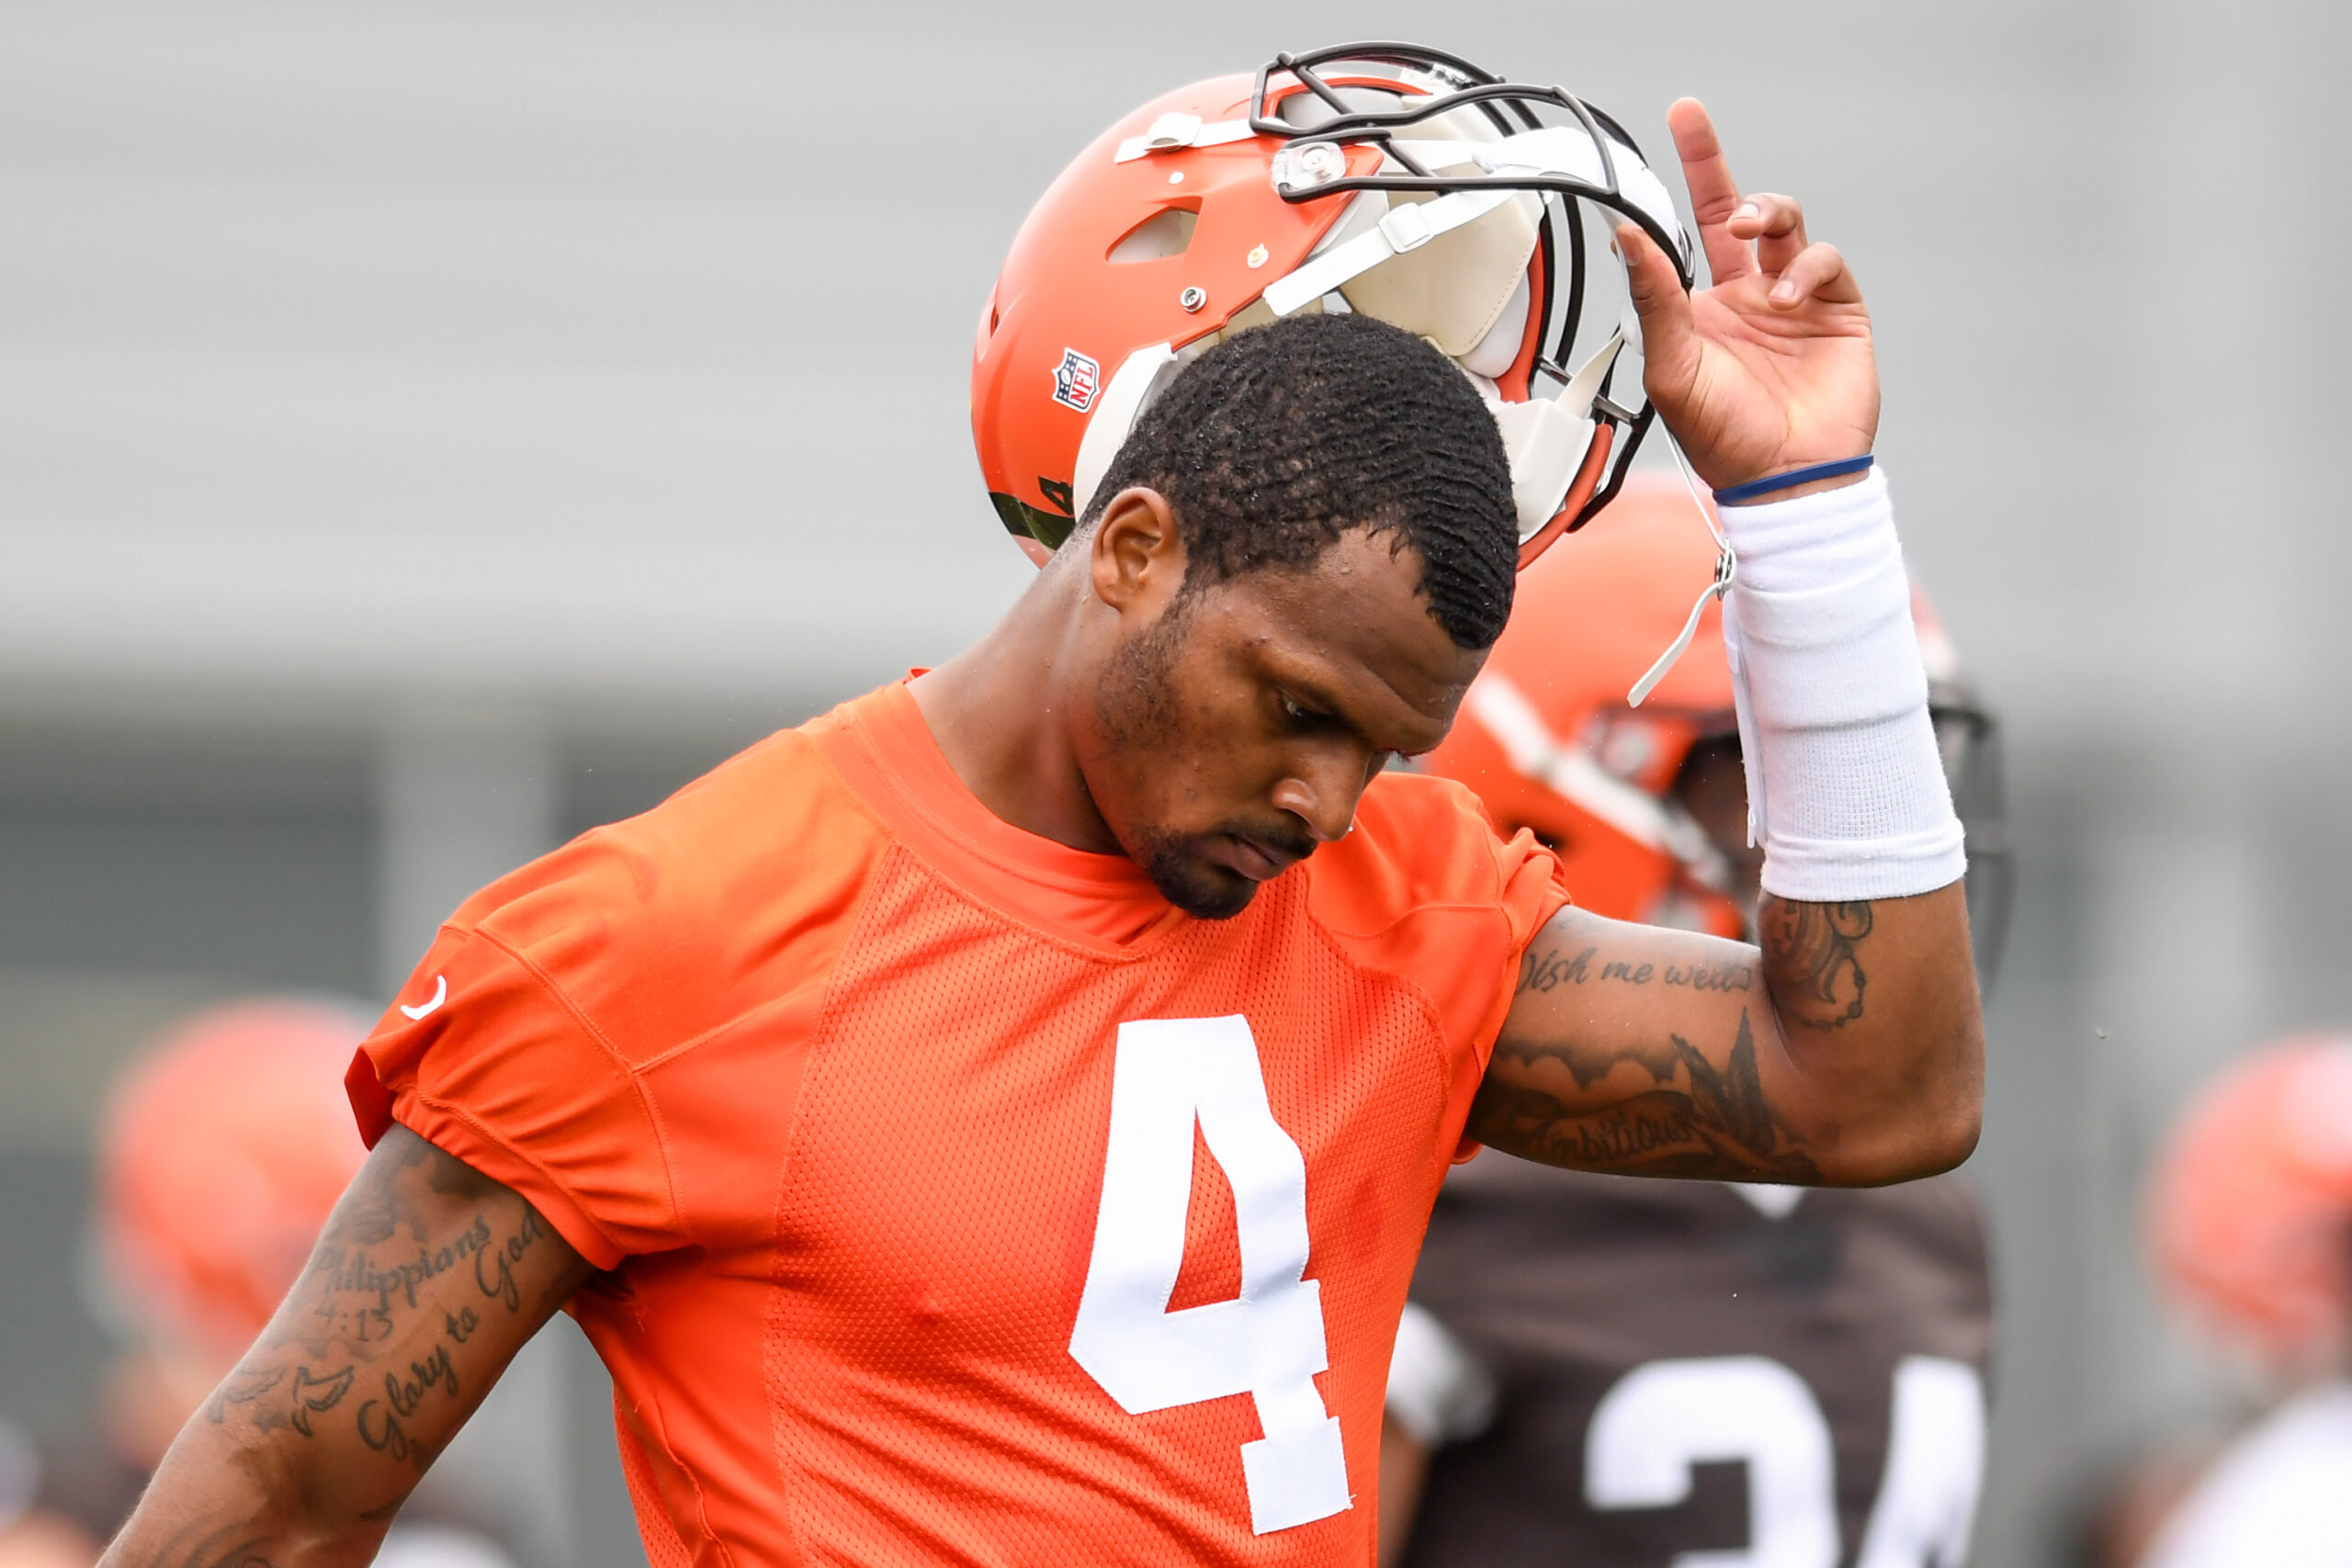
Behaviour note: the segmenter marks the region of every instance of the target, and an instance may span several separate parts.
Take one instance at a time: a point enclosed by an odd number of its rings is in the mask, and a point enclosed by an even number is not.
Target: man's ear
[[[1089,541],[1094,592],[1104,604],[1120,613],[1140,608],[1154,615],[1175,593],[1183,578],[1185,557],[1179,528],[1167,498],[1150,488],[1138,486],[1121,491],[1109,502]]]

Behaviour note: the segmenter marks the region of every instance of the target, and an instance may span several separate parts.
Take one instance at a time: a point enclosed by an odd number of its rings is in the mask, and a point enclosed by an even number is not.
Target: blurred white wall
[[[2351,634],[2335,603],[2352,558],[2338,501],[2346,327],[2331,264],[2344,235],[2346,12],[2312,2],[1986,4],[1360,5],[700,6],[14,3],[0,12],[0,723],[11,766],[130,732],[244,749],[325,744],[372,764],[373,921],[358,968],[387,985],[474,867],[528,853],[597,782],[560,767],[568,736],[712,750],[954,649],[989,622],[1027,575],[981,496],[965,420],[970,333],[1002,250],[1035,193],[1115,112],[1170,84],[1343,37],[1413,37],[1590,95],[1662,154],[1664,106],[1684,91],[1708,99],[1744,179],[1805,197],[1815,234],[1847,248],[1874,303],[1888,394],[1883,443],[1915,562],[2013,736],[2025,901],[1996,1024],[1992,1119],[1974,1171],[1996,1201],[2007,1314],[1984,1562],[2046,1562],[2066,1489],[2110,1445],[2211,1391],[2140,1292],[2131,1205],[2139,1165],[2184,1089],[2228,1052],[2296,1021],[2352,1015],[2341,888],[2352,847],[2337,800]],[[0,972],[72,997],[82,966],[206,974],[200,960],[52,952],[47,910],[10,910],[1,858]],[[0,1099],[37,1053],[0,1037]]]

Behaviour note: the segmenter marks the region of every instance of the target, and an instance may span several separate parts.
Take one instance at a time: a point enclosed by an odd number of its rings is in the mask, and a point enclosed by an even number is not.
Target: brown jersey
[[[1969,1188],[1951,1177],[1871,1191],[1809,1190],[1777,1218],[1723,1184],[1593,1176],[1551,1169],[1490,1154],[1454,1173],[1435,1210],[1412,1292],[1494,1375],[1501,1393],[1492,1426],[1479,1438],[1435,1455],[1406,1562],[1413,1567],[1665,1568],[1691,1552],[1781,1568],[1951,1568],[1964,1558],[1983,1464],[1984,1375],[1992,1326],[1982,1212]]]

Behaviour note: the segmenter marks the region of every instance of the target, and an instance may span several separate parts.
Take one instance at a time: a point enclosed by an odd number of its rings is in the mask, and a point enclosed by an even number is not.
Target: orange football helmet
[[[1056,547],[1085,513],[1094,488],[1148,400],[1183,363],[1228,333],[1303,310],[1353,310],[1424,336],[1476,379],[1503,430],[1520,515],[1522,565],[1609,501],[1653,416],[1634,362],[1640,346],[1630,307],[1604,328],[1594,322],[1590,224],[1616,212],[1642,225],[1691,281],[1691,247],[1667,190],[1617,123],[1562,89],[1511,84],[1455,57],[1419,46],[1365,42],[1278,58],[1255,74],[1203,81],[1145,104],[1103,133],[1060,175],[1023,223],[978,323],[972,378],[973,434],[997,513],[1012,535]]]
[[[1420,765],[1470,785],[1506,832],[1527,828],[1555,848],[1578,906],[1611,917],[1742,937],[1751,924],[1723,851],[1673,796],[1678,779],[1700,742],[1737,737],[1719,598],[1706,599],[1690,646],[1638,708],[1628,705],[1629,690],[1682,630],[1695,596],[1715,578],[1717,550],[1685,482],[1670,474],[1639,473],[1628,478],[1606,524],[1521,574],[1511,618],[1464,701],[1452,734]],[[2008,892],[1996,726],[1960,684],[1950,641],[1926,599],[1914,590],[1914,615],[1929,678],[1931,716],[1969,847],[1968,893],[1980,973],[1989,976],[1999,953]]]
[[[2275,1371],[2290,1373],[2312,1370],[2341,1353],[2352,1337],[2352,1035],[2307,1033],[2278,1041],[2235,1065],[2201,1090],[2180,1119],[2149,1180],[2147,1219],[2154,1270],[2175,1302],[2225,1339],[2253,1351]]]
[[[316,1001],[267,998],[228,1004],[201,1012],[165,1032],[116,1080],[103,1120],[97,1153],[97,1237],[113,1302],[137,1328],[232,1359],[252,1341],[296,1280],[331,1210],[366,1157],[345,1096],[342,1079],[369,1023],[362,1012]]]

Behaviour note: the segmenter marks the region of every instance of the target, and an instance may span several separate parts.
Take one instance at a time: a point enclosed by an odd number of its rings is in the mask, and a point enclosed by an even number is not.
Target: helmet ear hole
[[[1273,111],[1282,121],[1303,130],[1312,130],[1342,112],[1303,86],[1283,96]],[[1332,89],[1349,113],[1392,112],[1403,107],[1406,100],[1406,91],[1357,85],[1342,85]]]
[[[1198,203],[1169,207],[1135,226],[1111,247],[1105,257],[1110,263],[1125,265],[1166,259],[1184,254],[1190,247],[1198,217]]]

